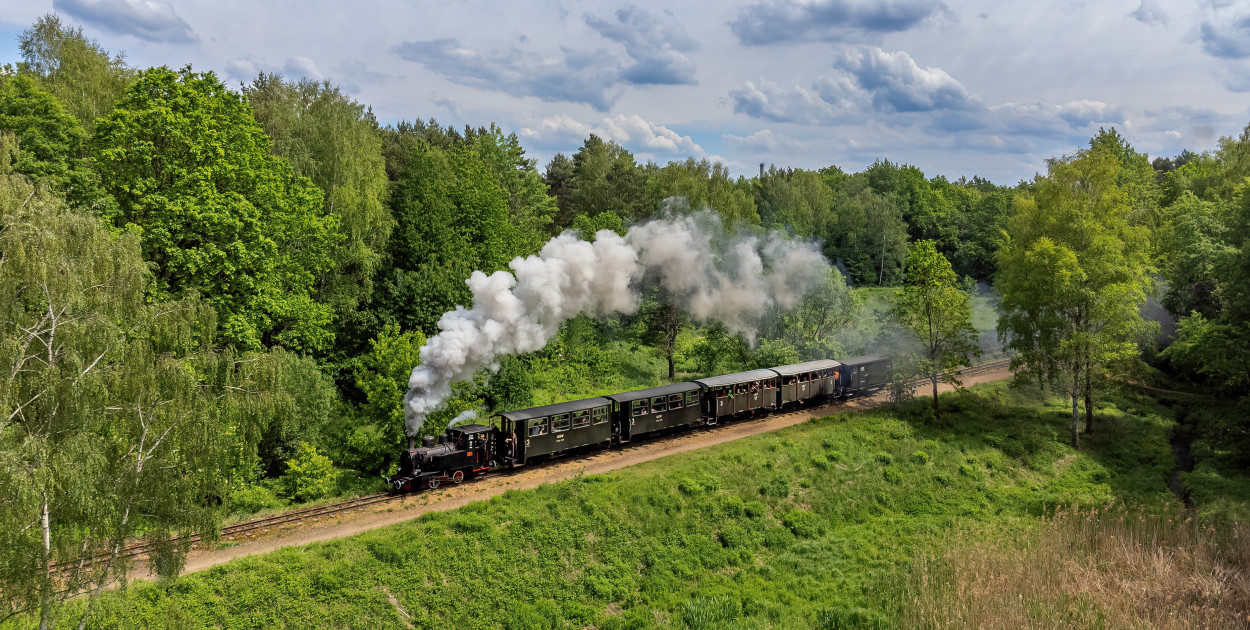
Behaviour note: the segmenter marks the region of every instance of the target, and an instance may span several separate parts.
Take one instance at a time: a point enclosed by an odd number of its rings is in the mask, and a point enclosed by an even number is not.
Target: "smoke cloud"
[[[448,424],[448,429],[477,418],[477,414],[475,410],[467,410],[454,417]]]
[[[408,434],[419,433],[427,415],[438,409],[450,395],[452,383],[469,379],[479,368],[497,368],[498,357],[536,351],[544,347],[562,323],[582,313],[592,316],[637,312],[643,280],[658,282],[695,321],[721,320],[728,329],[753,340],[757,321],[772,306],[793,307],[805,294],[825,283],[830,267],[814,243],[789,240],[776,233],[761,235],[729,234],[716,214],[707,211],[650,221],[634,227],[623,238],[610,230],[600,231],[590,243],[569,232],[551,239],[537,255],[512,260],[511,271],[473,272],[467,282],[473,297],[472,308],[459,307],[442,315],[438,323],[440,331],[420,349],[421,364],[413,369],[404,403]]]

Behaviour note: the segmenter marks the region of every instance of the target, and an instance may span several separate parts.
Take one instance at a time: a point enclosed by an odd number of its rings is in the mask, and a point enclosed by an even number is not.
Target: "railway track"
[[[328,504],[293,510],[267,517],[240,522],[222,528],[220,538],[225,539],[245,533],[259,531],[400,499],[408,495],[403,494],[377,493]],[[582,460],[593,460],[604,451],[598,449],[573,458],[560,458],[532,464],[520,469],[502,470],[484,474],[478,477],[506,476],[526,470],[540,470],[549,466]],[[618,452],[643,448],[691,434],[686,431],[679,433],[665,433],[630,442],[612,450]],[[946,371],[943,375],[953,373],[963,376],[971,376],[997,370],[1008,366],[1011,359],[1003,358],[956,370]],[[117,556],[129,558],[143,556],[153,547],[147,544],[135,544],[123,548]],[[812,411],[809,407],[774,412],[765,416],[787,417]],[[738,422],[698,428],[700,432],[716,432],[728,430]],[[203,538],[196,534],[188,537],[176,539],[176,542],[190,541],[192,545],[199,543]],[[929,383],[928,378],[920,377],[907,382],[913,387]],[[110,554],[104,554],[85,562],[86,567],[96,562],[107,560]],[[422,494],[438,491],[424,490]]]
[[[220,533],[220,538],[225,539],[241,534],[299,522],[397,499],[403,496],[386,493],[377,493],[328,504],[298,509],[267,517],[249,520],[223,527]],[[139,543],[124,547],[116,553],[116,558],[132,558],[146,555],[154,546],[146,543]],[[194,545],[202,541],[202,535],[194,534],[186,537],[175,538],[173,542],[178,543],[189,542]],[[77,566],[89,567],[98,562],[107,561],[112,554],[105,553],[97,556]],[[52,568],[54,572],[65,572],[69,567],[55,564]]]

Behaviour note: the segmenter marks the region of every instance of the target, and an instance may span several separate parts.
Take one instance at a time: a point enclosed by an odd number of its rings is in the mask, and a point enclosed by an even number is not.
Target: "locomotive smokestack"
[[[409,436],[408,439],[408,449],[411,450],[415,449],[415,436]]]

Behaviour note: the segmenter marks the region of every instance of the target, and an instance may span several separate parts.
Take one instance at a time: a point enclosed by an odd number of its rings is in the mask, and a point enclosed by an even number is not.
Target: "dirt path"
[[[426,513],[450,510],[501,494],[510,489],[528,489],[583,474],[603,473],[644,462],[780,429],[843,410],[875,407],[886,403],[885,393],[873,397],[853,400],[843,405],[829,405],[667,437],[622,449],[603,451],[573,460],[559,461],[535,468],[522,469],[513,473],[488,477],[460,486],[446,487],[405,497],[389,502],[327,517],[319,523],[315,520],[261,532],[249,539],[231,541],[239,544],[223,548],[193,550],[187,558],[184,573],[202,570],[245,556],[265,553],[284,547],[341,538],[416,518]],[[965,377],[965,386],[1008,378],[1012,374],[1005,368]],[[151,577],[145,567],[137,566],[131,579]],[[930,390],[928,384],[915,388],[918,396],[926,395]],[[941,384],[938,391],[952,391],[952,386]]]

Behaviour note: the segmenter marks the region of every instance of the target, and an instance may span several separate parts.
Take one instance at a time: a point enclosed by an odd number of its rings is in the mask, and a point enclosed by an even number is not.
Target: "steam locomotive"
[[[394,491],[403,492],[421,488],[435,488],[448,481],[455,483],[492,470],[517,467],[579,451],[610,447],[662,432],[716,424],[734,418],[833,399],[844,399],[877,391],[883,388],[891,360],[877,354],[840,360],[820,360],[730,374],[601,397],[590,398],[498,414],[487,425],[471,424],[453,426],[436,438],[428,435],[417,448],[410,437],[408,449],[401,454],[398,473],[386,480]]]

